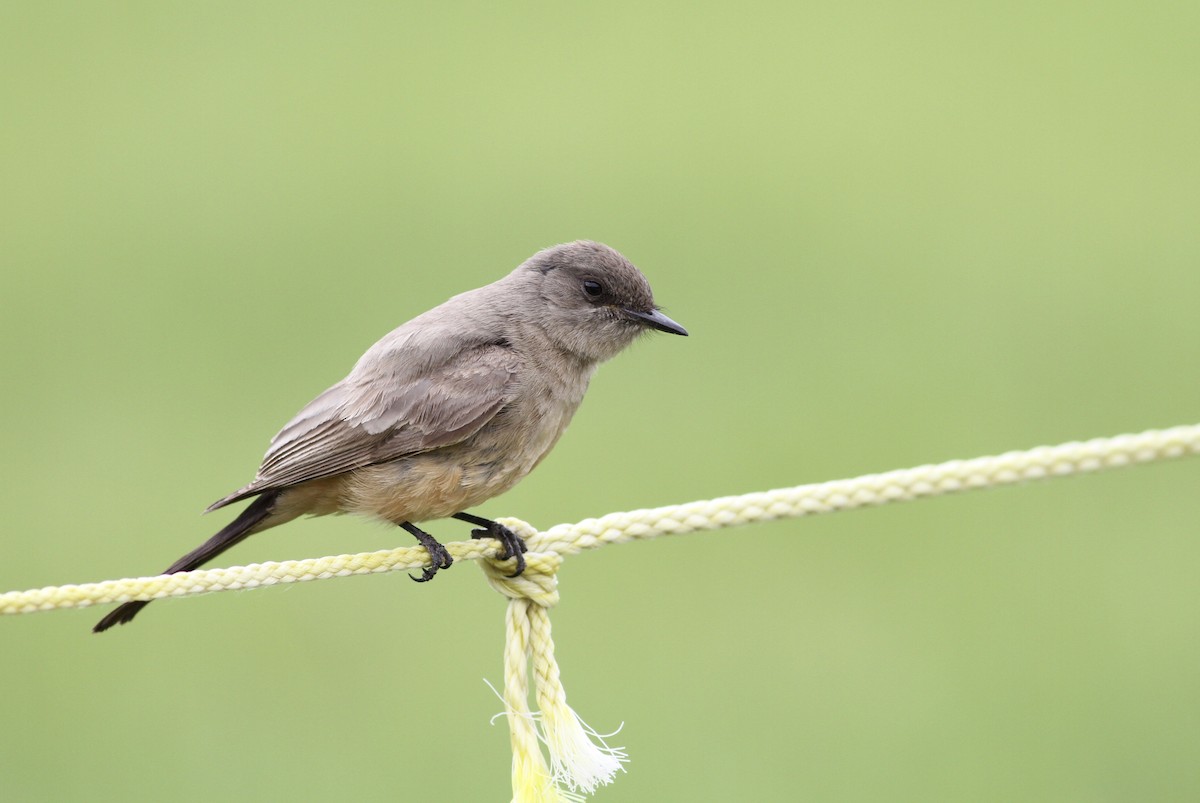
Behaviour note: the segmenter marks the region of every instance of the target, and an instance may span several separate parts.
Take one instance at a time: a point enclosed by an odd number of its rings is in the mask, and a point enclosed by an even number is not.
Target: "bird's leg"
[[[421,578],[409,575],[412,580],[419,582],[426,582],[433,578],[439,569],[449,568],[453,561],[446,548],[431,535],[425,532],[409,522],[399,522],[400,526],[414,536],[428,551],[431,563],[430,568],[423,568]]]
[[[463,512],[453,514],[453,518],[484,528],[472,531],[472,539],[491,538],[499,540],[502,545],[502,552],[497,556],[500,561],[515,557],[517,562],[516,572],[509,577],[516,577],[522,574],[526,567],[526,563],[523,554],[527,551],[527,547],[523,540],[514,532],[498,522]]]

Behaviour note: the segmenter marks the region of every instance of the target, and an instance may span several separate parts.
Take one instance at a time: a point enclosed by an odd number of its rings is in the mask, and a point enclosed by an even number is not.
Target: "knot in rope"
[[[490,585],[501,594],[511,600],[527,600],[543,608],[549,608],[558,604],[557,572],[562,563],[562,556],[553,552],[529,552],[525,554],[526,568],[518,578],[510,576],[515,566],[514,559],[499,560],[494,557],[486,557],[480,561],[480,565]],[[520,519],[506,518],[499,521],[527,542],[538,535],[537,529]]]
[[[531,546],[525,556],[526,568],[519,577],[510,576],[515,569],[516,559],[496,559],[494,551],[480,559],[480,566],[491,586],[507,598],[504,699],[513,753],[512,780],[515,803],[560,803],[580,799],[578,792],[592,793],[599,785],[611,782],[626,758],[621,748],[610,748],[602,737],[587,727],[567,704],[559,667],[555,659],[549,609],[558,603],[557,574],[563,557],[555,551],[536,552],[544,540],[533,526],[517,518],[497,520]],[[539,711],[536,715],[530,709],[530,679]],[[540,748],[545,744],[549,761]]]

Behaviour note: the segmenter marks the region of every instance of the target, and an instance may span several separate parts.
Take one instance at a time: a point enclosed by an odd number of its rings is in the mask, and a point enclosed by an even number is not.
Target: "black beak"
[[[688,335],[687,330],[657,309],[645,312],[624,308],[623,313],[653,328],[661,331],[684,336]]]

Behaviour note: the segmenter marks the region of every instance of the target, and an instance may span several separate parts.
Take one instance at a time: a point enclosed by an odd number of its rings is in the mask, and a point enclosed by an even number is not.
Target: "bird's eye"
[[[602,286],[599,282],[592,280],[585,280],[582,284],[585,293],[590,297],[595,298],[601,296],[604,291]]]

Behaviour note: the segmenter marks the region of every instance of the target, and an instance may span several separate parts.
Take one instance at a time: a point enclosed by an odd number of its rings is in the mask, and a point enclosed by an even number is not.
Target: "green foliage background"
[[[0,589],[153,574],[228,520],[199,510],[250,478],[272,433],[385,331],[452,294],[499,277],[541,246],[585,236],[616,245],[650,276],[661,302],[694,336],[649,339],[601,370],[584,407],[554,455],[519,488],[479,510],[548,525],[592,515],[1196,421],[1200,225],[1200,5],[1182,3],[502,4],[118,3],[8,3],[0,27],[0,428],[5,516]],[[1199,464],[1183,463],[611,549],[567,561],[554,632],[571,702],[599,730],[617,727],[633,762],[600,801],[857,800],[1196,800],[1200,738]],[[420,588],[399,574],[157,604],[135,625],[99,638],[87,632],[101,611],[59,612],[1,622],[6,690],[0,701],[0,795],[6,800],[507,800],[509,755],[499,704],[480,679],[500,680],[503,603],[467,564]],[[226,564],[383,548],[410,542],[406,533],[361,521],[330,518],[290,525],[239,546]],[[466,535],[459,523],[431,526],[444,540]]]

